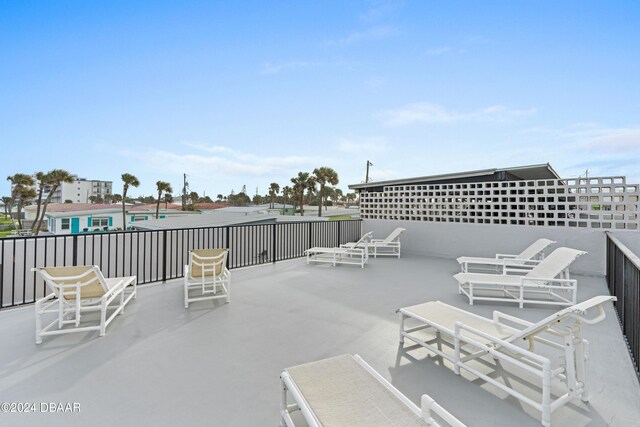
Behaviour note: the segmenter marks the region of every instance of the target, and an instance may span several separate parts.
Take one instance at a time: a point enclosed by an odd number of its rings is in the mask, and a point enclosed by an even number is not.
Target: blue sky
[[[372,160],[371,177],[378,180],[487,168],[550,162],[563,177],[576,177],[588,169],[590,175],[627,175],[630,181],[640,182],[640,2],[542,1],[414,1],[104,2],[59,2],[4,1],[0,3],[0,140],[3,176],[61,167],[86,178],[111,180],[119,193],[121,172],[137,174],[143,184],[134,194],[151,194],[158,179],[171,182],[178,193],[183,172],[188,173],[191,189],[214,197],[247,186],[248,194],[266,193],[270,181],[285,185],[298,172],[329,165],[338,171],[342,188],[364,181],[365,161]],[[2,180],[1,194],[9,193],[9,185]]]

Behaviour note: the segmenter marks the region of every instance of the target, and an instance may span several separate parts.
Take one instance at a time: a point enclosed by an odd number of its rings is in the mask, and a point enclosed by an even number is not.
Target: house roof
[[[142,204],[138,205],[132,205],[126,210],[130,212],[143,211],[151,211],[155,212],[156,208],[156,204]],[[160,202],[160,211],[178,210],[182,210],[182,206],[178,204],[171,203],[167,204]]]
[[[225,202],[214,202],[210,203],[199,203],[195,204],[195,208],[198,210],[211,210],[225,208],[229,206],[229,204]]]
[[[482,177],[484,176],[488,177],[500,172],[505,172],[521,180],[554,179],[561,179],[554,169],[553,169],[549,163],[543,164],[503,168],[495,168],[435,175],[400,179],[365,183],[348,185],[350,189],[364,189],[374,187],[380,187],[398,185],[436,183],[442,181],[458,180],[458,179]]]
[[[137,229],[153,230],[164,229],[196,228],[203,227],[211,227],[233,225],[286,222],[328,221],[328,218],[320,218],[313,216],[296,216],[269,214],[257,214],[247,215],[243,213],[237,213],[229,212],[225,213],[219,212],[210,214],[194,215],[175,217],[170,217],[162,219],[154,219],[143,221],[137,221],[132,225]]]

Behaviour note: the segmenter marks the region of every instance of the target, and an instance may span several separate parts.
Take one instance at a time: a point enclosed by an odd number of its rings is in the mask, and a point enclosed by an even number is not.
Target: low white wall
[[[562,227],[553,227],[479,224],[441,223],[412,221],[363,220],[363,232],[374,231],[374,238],[383,238],[398,226],[408,230],[401,236],[402,250],[431,256],[455,259],[460,256],[486,256],[493,257],[497,253],[519,253],[537,239],[546,238],[556,241],[547,251],[563,246],[583,250],[589,253],[577,259],[571,269],[575,273],[599,276],[604,276],[606,272],[606,236],[603,230]],[[636,234],[640,239],[640,232],[632,232]]]

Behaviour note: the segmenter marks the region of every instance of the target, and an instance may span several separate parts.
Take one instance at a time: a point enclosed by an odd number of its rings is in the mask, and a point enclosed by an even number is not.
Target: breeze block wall
[[[548,238],[558,242],[548,250],[563,246],[584,250],[589,254],[578,259],[571,270],[577,273],[601,276],[605,274],[605,231],[612,231],[618,234],[640,237],[640,200],[639,185],[627,185],[625,177],[601,177],[565,180],[508,181],[497,182],[388,186],[381,192],[360,194],[363,232],[374,231],[374,237],[382,238],[398,226],[408,229],[401,238],[403,251],[448,258],[463,256],[493,256],[497,253],[518,253],[538,238]]]

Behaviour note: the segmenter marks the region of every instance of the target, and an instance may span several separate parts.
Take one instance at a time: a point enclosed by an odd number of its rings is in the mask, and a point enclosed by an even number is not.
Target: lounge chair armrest
[[[575,286],[577,285],[577,280],[575,279],[546,278],[541,277],[521,276],[521,282],[523,286],[540,286],[540,284],[534,283],[529,284],[526,282],[546,282],[550,284],[554,283],[559,285],[568,284]],[[547,286],[549,285],[544,285]]]
[[[468,343],[495,356],[500,357],[500,353],[495,350],[498,348],[505,348],[511,352],[531,359],[542,365],[550,365],[550,360],[543,356],[486,333],[460,322],[455,322],[455,338],[459,337],[462,342]],[[482,343],[468,335],[462,335],[463,330],[489,341],[490,345]]]
[[[423,394],[421,400],[421,410],[423,419],[427,421],[428,425],[433,425],[433,418],[430,413],[433,412],[449,425],[453,427],[466,427],[465,425],[436,402],[428,394]]]
[[[506,326],[512,326],[510,325],[506,325],[502,320],[506,320],[520,326],[529,327],[533,325],[534,323],[527,321],[523,319],[506,314],[496,310],[493,313],[493,319],[494,323]]]
[[[495,258],[498,259],[513,259],[517,258],[517,255],[509,254],[496,254]]]

